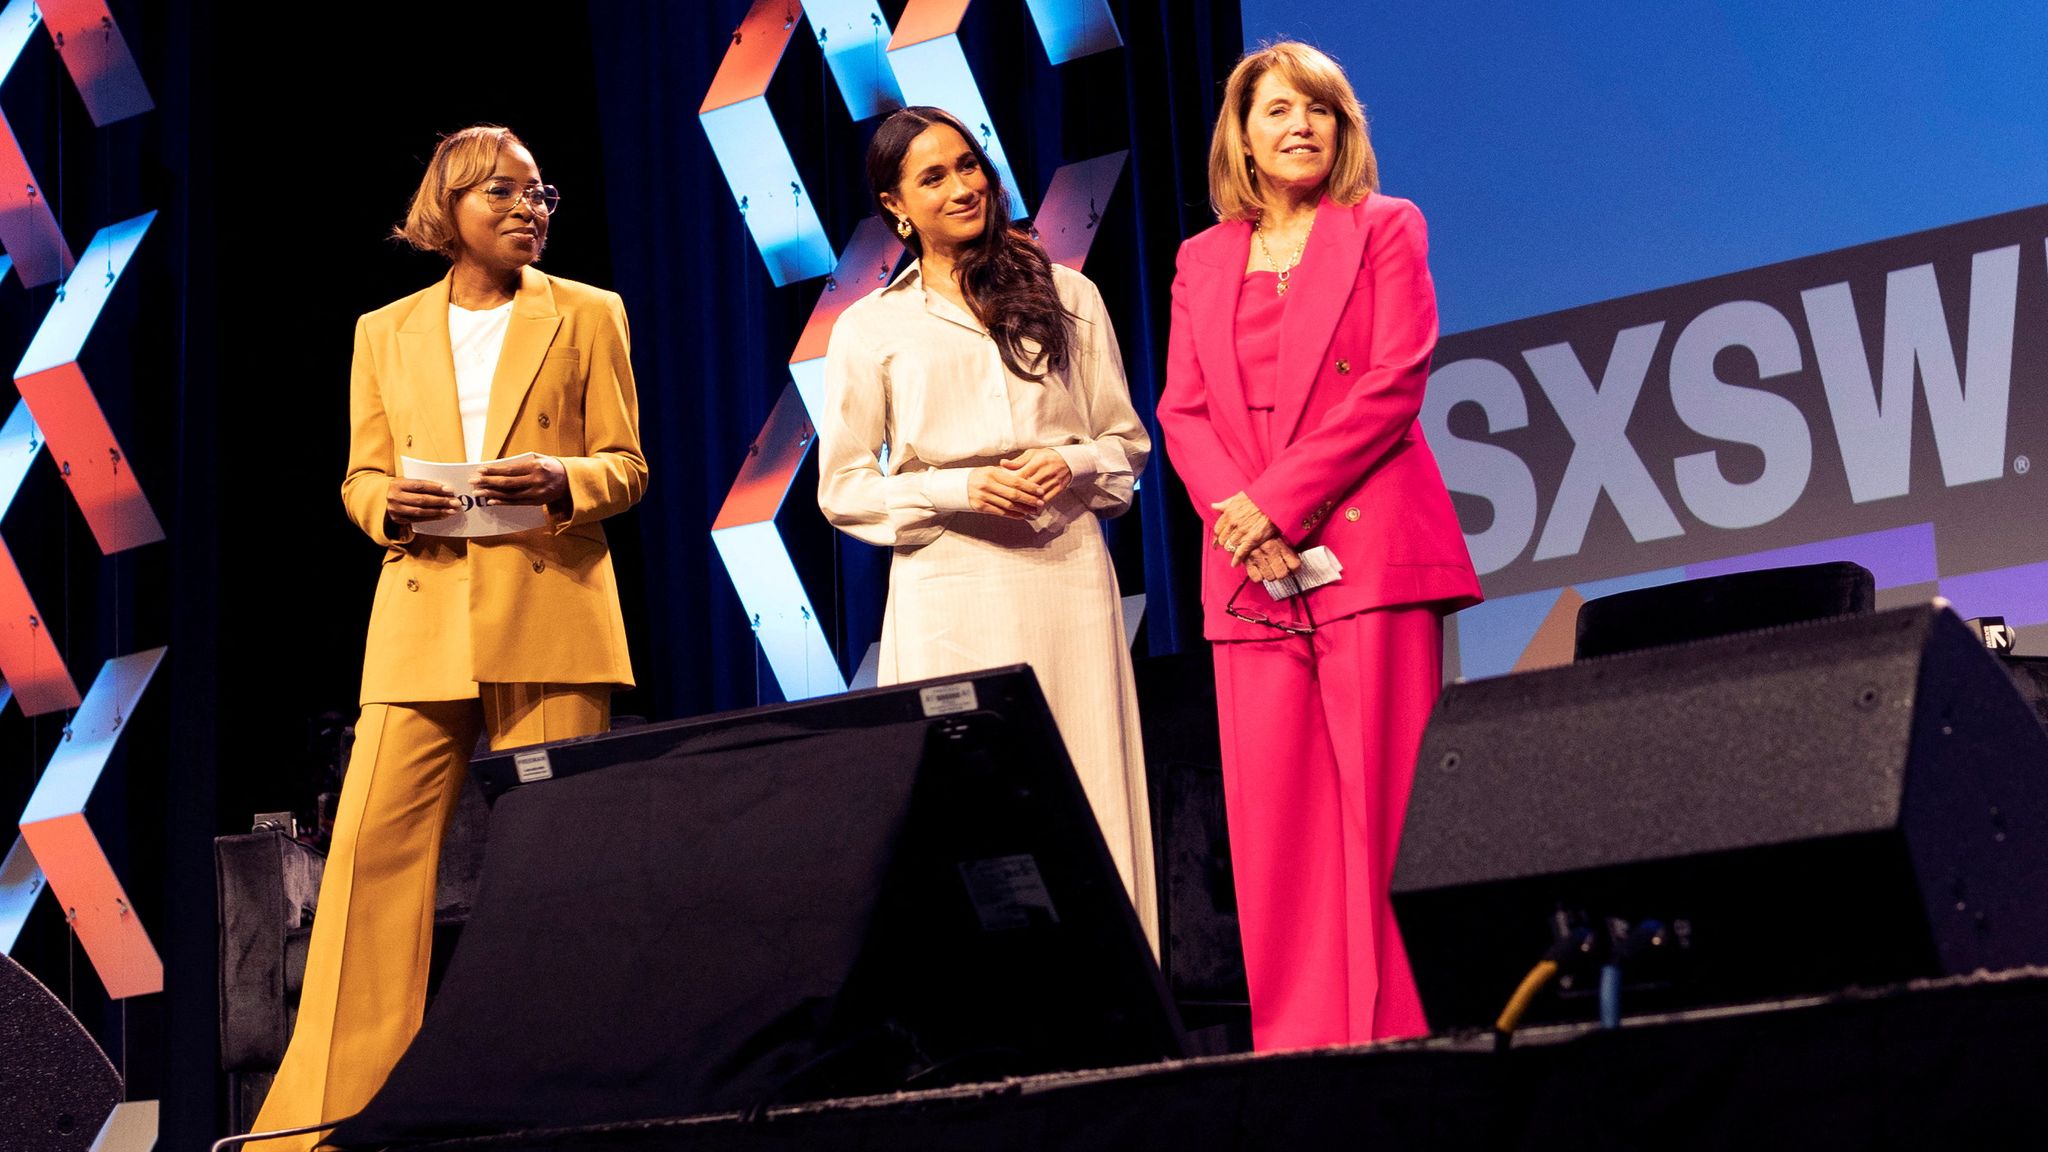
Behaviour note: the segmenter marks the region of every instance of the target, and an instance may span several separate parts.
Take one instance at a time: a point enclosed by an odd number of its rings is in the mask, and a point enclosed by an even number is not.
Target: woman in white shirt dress
[[[1097,288],[1080,273],[1051,263],[1033,240],[1011,228],[1007,194],[973,137],[956,118],[937,108],[911,106],[885,120],[869,145],[866,166],[875,201],[917,259],[890,284],[849,307],[834,326],[826,361],[827,401],[821,424],[820,506],[832,524],[859,539],[894,549],[877,680],[886,685],[1022,662],[1033,667],[1146,934],[1157,945],[1151,834],[1134,684],[1122,626],[1120,590],[1098,520],[1125,512],[1150,449],[1149,437],[1130,401],[1114,334]]]

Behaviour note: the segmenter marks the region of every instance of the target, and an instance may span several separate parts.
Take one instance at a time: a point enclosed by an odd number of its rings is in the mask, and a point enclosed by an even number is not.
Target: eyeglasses
[[[484,197],[488,208],[495,213],[509,213],[522,202],[534,213],[551,216],[557,212],[561,198],[558,189],[553,185],[532,184],[521,186],[508,180],[492,180],[476,188]]]
[[[1275,629],[1289,635],[1308,636],[1315,634],[1317,627],[1305,596],[1301,595],[1297,600],[1307,621],[1306,625],[1279,621],[1236,607],[1237,599],[1251,583],[1248,575],[1233,593],[1226,605],[1226,614],[1242,621]]]

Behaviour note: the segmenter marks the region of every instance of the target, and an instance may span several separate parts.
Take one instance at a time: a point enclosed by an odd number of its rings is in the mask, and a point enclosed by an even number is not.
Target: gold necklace
[[[1254,233],[1267,264],[1277,273],[1276,295],[1284,296],[1287,292],[1292,271],[1299,263],[1304,253],[1307,240],[1313,229],[1314,217],[1310,218],[1309,224],[1287,265],[1282,267],[1274,260],[1263,235],[1263,215],[1255,224]]]

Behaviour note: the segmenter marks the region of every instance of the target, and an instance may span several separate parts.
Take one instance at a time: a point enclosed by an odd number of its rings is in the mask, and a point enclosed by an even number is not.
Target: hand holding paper
[[[386,501],[386,516],[389,521],[400,526],[415,526],[421,523],[440,519],[459,511],[460,507],[453,491],[444,485],[427,480],[392,477],[387,480]]]
[[[1264,586],[1275,600],[1286,599],[1312,589],[1341,579],[1342,565],[1327,546],[1318,546],[1299,553],[1300,566],[1293,574],[1281,579],[1264,581]]]
[[[538,505],[545,507],[561,503],[559,514],[566,519],[568,515],[567,498],[568,490],[566,470],[559,459],[530,452],[513,457],[483,463],[476,466],[475,488],[493,504]]]
[[[548,513],[540,503],[505,503],[501,492],[510,489],[524,494],[534,483],[531,476],[541,458],[531,452],[520,456],[473,464],[465,462],[445,463],[400,457],[405,479],[435,482],[453,493],[454,513],[441,518],[414,522],[414,530],[418,534],[470,538],[501,535],[546,526]],[[481,478],[493,482],[489,489],[473,482]],[[551,461],[559,480],[560,463]],[[559,481],[565,494],[566,481]]]

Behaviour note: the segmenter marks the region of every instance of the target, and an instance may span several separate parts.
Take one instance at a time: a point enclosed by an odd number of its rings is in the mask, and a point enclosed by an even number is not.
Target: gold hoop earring
[[[899,237],[906,240],[910,238],[913,232],[913,228],[907,216],[899,216],[896,231]]]

